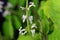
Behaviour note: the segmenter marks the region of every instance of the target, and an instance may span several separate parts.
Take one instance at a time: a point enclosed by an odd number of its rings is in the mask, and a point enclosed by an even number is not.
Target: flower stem
[[[26,9],[27,21],[27,26],[29,32],[29,19],[28,8],[28,0],[26,0]]]

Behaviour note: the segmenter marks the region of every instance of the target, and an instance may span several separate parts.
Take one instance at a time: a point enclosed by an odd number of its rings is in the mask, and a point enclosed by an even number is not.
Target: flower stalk
[[[28,10],[29,12],[28,7],[28,0],[26,0],[26,10],[27,22],[27,28],[29,32],[29,17]]]

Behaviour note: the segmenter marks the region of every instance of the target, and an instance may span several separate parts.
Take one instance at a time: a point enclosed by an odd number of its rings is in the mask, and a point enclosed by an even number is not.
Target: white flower
[[[22,32],[21,35],[25,35],[27,32],[26,30],[23,34]]]
[[[35,7],[35,6],[34,2],[30,2],[29,5],[30,3],[29,7],[33,7],[31,6]]]
[[[23,11],[25,8],[21,6],[20,7]]]
[[[13,7],[13,5],[12,4],[8,2],[6,7],[9,8]]]
[[[3,8],[2,4],[1,6],[0,4],[0,9]]]
[[[1,1],[0,0],[0,5],[3,5],[5,3]]]
[[[32,37],[34,37],[35,33],[35,29],[32,29],[31,32],[32,33]]]
[[[11,14],[10,11],[6,10],[5,10],[3,14],[3,17],[7,17],[6,16]]]
[[[21,26],[19,29],[19,32],[22,28]]]
[[[29,5],[28,9],[29,11],[32,6],[35,7],[37,6],[33,3],[35,2],[30,2]]]
[[[21,26],[19,30],[19,34],[24,35],[28,32],[24,29],[23,30]]]
[[[37,28],[36,24],[34,24],[31,26],[31,30],[33,28]]]
[[[21,34],[24,30],[25,32],[25,29],[21,29],[19,33]]]
[[[3,11],[0,7],[0,12],[2,12]]]
[[[33,17],[34,16],[30,16],[29,19],[29,20],[32,25]]]
[[[23,15],[22,18],[23,19],[23,23],[24,23],[27,17],[25,16],[27,15]]]

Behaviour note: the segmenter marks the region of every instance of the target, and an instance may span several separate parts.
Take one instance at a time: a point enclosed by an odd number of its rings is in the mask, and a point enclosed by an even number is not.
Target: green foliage
[[[41,9],[39,9],[38,13],[41,19],[42,25],[42,31],[46,31],[45,32],[46,35],[49,31],[49,27],[48,18],[44,15],[44,11]]]
[[[48,40],[60,40],[59,33],[60,35],[60,30],[59,32],[60,28],[60,21],[59,23],[60,15],[59,17],[60,13],[59,9],[60,10],[59,2],[60,4],[59,0],[48,0],[42,8],[44,11],[45,15],[47,15],[47,17],[50,17],[54,24],[54,30],[52,34],[48,36]]]
[[[12,18],[13,21],[12,21],[15,28],[18,29],[20,28],[21,24],[19,18],[15,15],[13,15]]]
[[[11,15],[7,15],[9,16],[6,16],[6,19],[3,25],[3,31],[5,36],[12,39],[14,34],[13,29],[11,18]]]
[[[32,33],[24,35],[19,35],[18,40],[40,40],[40,34],[38,33],[37,35],[37,32],[33,38],[31,34]]]
[[[22,35],[19,35],[18,39],[16,40],[33,40],[31,36],[32,35],[24,35],[26,36]]]
[[[11,40],[11,39],[15,39],[15,37],[14,36],[16,36],[15,30],[18,30],[19,32],[17,33],[18,35],[17,35],[18,36],[16,40],[60,40],[60,36],[59,35],[60,34],[60,5],[59,4],[60,4],[60,0],[8,0],[8,2],[10,2],[13,5],[13,8],[11,9],[11,15],[8,15],[5,17],[5,20],[3,24],[3,34],[4,34],[4,36],[6,38],[6,40]],[[33,38],[31,33],[30,33],[32,29],[31,29],[31,26],[33,23],[36,23],[37,24],[37,28],[35,28],[37,30],[35,31],[36,32]],[[19,31],[19,28],[22,26],[23,28],[22,29],[26,29],[27,30],[27,33],[25,35],[20,35],[19,32],[22,30]],[[29,3],[30,1],[34,2],[34,3],[36,7],[33,6],[33,7],[30,8],[29,10],[28,9],[29,8]],[[22,15],[26,15],[28,17],[26,18],[25,23],[22,22]],[[31,25],[29,19],[30,16],[33,16],[33,23]],[[0,32],[0,40],[2,40],[3,39],[3,37]],[[21,9],[20,6],[24,7],[24,10]],[[10,9],[7,9],[7,10],[10,10]],[[6,8],[5,8],[6,9]],[[34,28],[33,28],[34,29]]]

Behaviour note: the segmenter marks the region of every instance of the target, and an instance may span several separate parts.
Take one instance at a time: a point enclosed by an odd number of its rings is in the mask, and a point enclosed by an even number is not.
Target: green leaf
[[[48,34],[49,30],[49,24],[47,16],[44,15],[44,11],[41,9],[39,9],[38,12],[39,16],[41,20],[42,25],[41,23],[42,27],[42,33],[44,31],[45,34]]]
[[[50,18],[48,19],[49,23],[49,30],[48,35],[53,33],[54,29],[54,24]]]
[[[20,28],[21,24],[19,20],[19,17],[15,16],[17,15],[12,15],[12,21],[15,28],[18,29]]]
[[[13,28],[11,19],[11,15],[7,15],[9,16],[6,16],[6,19],[3,25],[3,31],[5,36],[9,38],[13,38],[14,32],[13,33]]]
[[[41,35],[38,33],[37,32],[33,38],[33,40],[41,40]]]
[[[40,40],[40,34],[38,34],[36,33],[33,38],[31,32],[30,34],[24,35],[19,35],[18,39],[16,40]]]
[[[54,29],[53,33],[50,35],[49,34],[48,40],[60,40],[60,35],[59,37],[60,33],[60,0],[48,0],[45,4],[45,6],[43,8],[45,15],[49,14],[49,16],[55,25],[53,26],[55,26]]]
[[[18,39],[16,40],[33,40],[31,36],[29,35],[19,35]]]

